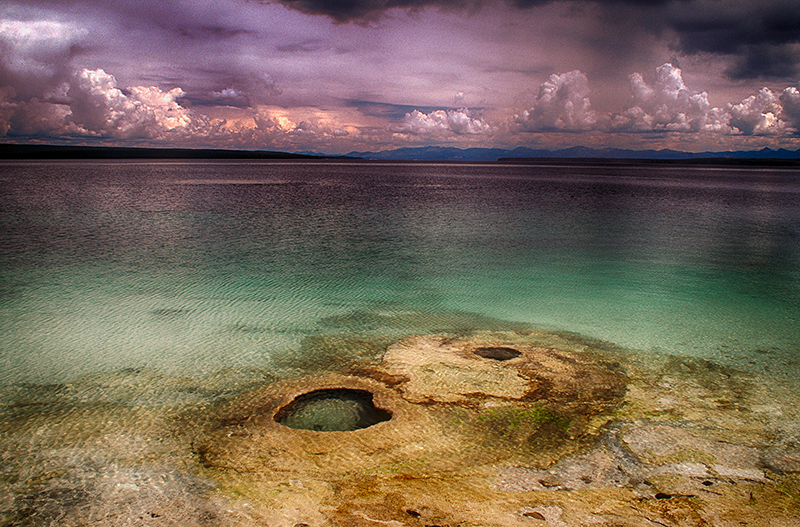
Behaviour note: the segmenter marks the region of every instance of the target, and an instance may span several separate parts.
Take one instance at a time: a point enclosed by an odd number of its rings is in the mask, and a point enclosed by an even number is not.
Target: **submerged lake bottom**
[[[262,370],[222,371],[204,379],[165,375],[153,370],[125,370],[88,375],[65,384],[16,386],[2,390],[3,525],[323,525],[451,525],[455,526],[594,525],[796,525],[800,512],[800,397],[794,385],[699,359],[636,353],[600,341],[539,330],[484,330],[411,336],[389,345],[380,357],[362,356],[343,370],[277,378]],[[280,416],[310,394],[321,406],[306,412],[304,424],[295,427]],[[382,417],[354,427],[365,404],[378,409]],[[519,356],[500,359],[484,357],[486,349],[514,350]],[[386,344],[363,339],[356,346],[379,349]]]
[[[800,177],[792,170],[639,166],[410,165],[339,163],[52,162],[0,164],[0,525],[336,526],[740,526],[794,526],[800,521]]]

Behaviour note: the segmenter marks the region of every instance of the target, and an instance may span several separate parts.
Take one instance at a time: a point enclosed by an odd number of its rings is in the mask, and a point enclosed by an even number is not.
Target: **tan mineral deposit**
[[[800,429],[797,398],[781,385],[697,359],[666,357],[659,363],[575,337],[531,330],[453,335],[424,335],[404,339],[388,347],[381,361],[354,368],[346,375],[324,374],[275,382],[255,389],[218,410],[191,439],[200,476],[216,482],[215,499],[225,504],[225,521],[231,525],[393,527],[454,526],[800,526]]]

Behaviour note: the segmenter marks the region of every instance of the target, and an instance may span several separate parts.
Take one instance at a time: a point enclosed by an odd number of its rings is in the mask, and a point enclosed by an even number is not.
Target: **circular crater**
[[[498,346],[494,347],[479,347],[474,350],[475,354],[483,358],[500,361],[510,360],[520,356],[521,352],[511,347]]]
[[[278,410],[274,417],[275,421],[289,428],[324,432],[341,431],[352,431],[370,427],[381,422],[389,421],[392,417],[392,412],[374,406],[373,394],[365,390],[342,388],[332,388],[312,391],[298,396],[291,402]]]

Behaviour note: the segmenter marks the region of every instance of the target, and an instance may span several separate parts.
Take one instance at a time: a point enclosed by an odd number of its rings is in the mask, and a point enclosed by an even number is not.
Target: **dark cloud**
[[[146,0],[136,1],[122,0],[111,3],[101,0],[32,0],[21,3],[25,7],[15,10],[22,16],[36,19],[57,12],[59,17],[66,17],[78,22],[106,26],[112,25],[122,29],[159,38],[165,37],[170,38],[180,37],[206,41],[225,40],[253,32],[235,23],[230,23],[231,17],[227,16],[232,6],[230,1],[224,0],[214,4],[209,3],[196,8],[189,2],[170,0]]]
[[[680,54],[693,55],[708,53],[725,57],[730,62],[726,74],[732,79],[796,79],[800,70],[800,0],[556,0],[261,0],[276,3],[306,14],[325,16],[339,23],[376,21],[392,9],[411,10],[430,8],[461,11],[473,14],[500,6],[527,10],[550,4],[563,4],[575,16],[592,17],[600,15],[606,31],[587,42],[611,61],[626,55],[635,56],[643,51],[633,43],[644,32],[670,39],[674,50]],[[199,42],[230,41],[252,32],[253,28],[241,27],[233,14],[243,7],[232,0],[190,8],[190,2],[159,0],[121,0],[110,7],[107,2],[99,0],[32,0],[25,5],[32,9],[70,11],[85,20],[116,20],[121,29],[152,35],[159,39],[185,39]],[[293,52],[315,50],[315,42],[284,43],[278,50]]]
[[[184,0],[11,0],[0,8],[0,137],[71,137],[131,141],[198,141],[235,146],[323,148],[325,137],[387,144],[426,140],[516,142],[550,134],[579,136],[656,137],[746,138],[796,141],[800,127],[800,93],[796,87],[800,68],[800,0],[348,0],[262,0],[217,0],[213,3]],[[677,60],[687,65],[687,76],[698,88],[684,86]],[[710,97],[703,90],[710,86],[731,91]],[[740,100],[745,89],[756,95],[725,105],[718,100]],[[707,72],[698,70],[698,64],[711,64]],[[482,107],[465,107],[474,100]],[[774,79],[770,83],[746,79]]]
[[[254,32],[236,28],[227,27],[212,25],[200,25],[195,27],[189,26],[177,26],[172,29],[182,36],[194,39],[206,41],[211,40],[225,40],[234,38],[240,35],[252,34]]]
[[[278,0],[281,4],[307,14],[327,16],[338,22],[347,22],[355,20],[369,20],[379,18],[386,11],[393,8],[420,8],[429,5],[437,5],[441,3],[459,4],[457,0],[452,1],[446,0],[347,0]]]
[[[686,5],[682,10],[668,5],[663,11],[663,16],[651,16],[651,23],[660,29],[671,30],[676,36],[675,49],[686,54],[707,53],[730,56],[731,65],[726,72],[731,79],[747,79],[764,78],[787,79],[796,78],[800,64],[800,56],[796,48],[800,41],[800,0],[733,2],[729,4],[707,0],[696,0]]]
[[[372,20],[378,18],[390,9],[419,9],[427,7],[470,10],[498,3],[498,0],[274,0],[286,6],[308,14],[327,16],[339,22],[345,22],[363,20]],[[555,3],[564,0],[499,0],[513,7],[524,9]],[[610,2],[604,2],[599,3],[620,4],[651,5],[662,5],[670,0],[614,0]],[[591,0],[579,0],[571,3],[591,3]]]
[[[580,0],[573,2],[556,0],[274,0],[285,6],[309,14],[326,16],[339,23],[372,21],[378,19],[391,9],[419,9],[427,7],[473,11],[481,7],[505,4],[522,10],[555,3],[577,6],[596,6],[603,14],[603,18],[613,31],[604,37],[608,53],[618,55],[618,43],[628,35],[635,35],[645,31],[672,39],[675,51],[689,55],[707,53],[728,56],[730,63],[727,73],[731,79],[771,78],[776,79],[796,78],[800,69],[800,56],[795,48],[800,42],[800,0],[736,0],[729,2],[713,0]],[[630,46],[627,53],[634,54],[638,51]]]
[[[680,48],[690,53],[704,51],[719,53],[734,53],[742,46],[769,44],[778,45],[800,41],[800,1],[773,3],[754,2],[742,8],[728,10],[718,9],[726,4],[706,8],[703,2],[695,2],[697,10],[673,10],[664,21],[680,35]]]
[[[367,116],[396,120],[404,118],[405,115],[415,111],[419,111],[427,114],[443,108],[426,106],[394,104],[360,100],[349,100],[344,103],[350,107],[356,108],[363,114]],[[445,108],[445,110],[452,110],[456,108]]]
[[[290,53],[309,53],[318,51],[325,48],[325,43],[319,39],[313,39],[304,41],[278,45],[276,49],[281,52]]]
[[[186,103],[196,106],[229,106],[243,108],[261,104],[268,104],[274,102],[275,98],[281,95],[282,91],[275,81],[268,75],[257,72],[252,72],[245,74],[217,71],[203,70],[203,84],[195,85],[193,90],[184,99]]]
[[[762,44],[743,47],[740,53],[734,60],[732,65],[726,70],[726,74],[733,79],[764,78],[787,79],[787,80],[796,79],[800,74],[800,52],[789,45],[781,45]]]
[[[454,9],[473,10],[494,4],[503,3],[519,9],[526,9],[555,3],[588,4],[603,4],[616,8],[629,9],[633,6],[643,7],[660,6],[676,1],[676,0],[579,0],[574,1],[566,0],[273,0],[276,2],[307,14],[328,16],[338,22],[373,20],[381,16],[390,9],[418,9],[429,7],[448,9]],[[677,0],[683,2],[689,0]]]

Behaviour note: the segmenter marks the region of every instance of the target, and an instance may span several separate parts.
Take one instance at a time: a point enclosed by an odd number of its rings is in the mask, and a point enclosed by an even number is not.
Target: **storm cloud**
[[[732,57],[726,73],[733,79],[756,78],[797,78],[800,60],[800,3],[796,0],[715,2],[708,0],[701,0],[684,7],[669,5],[658,12],[664,16],[658,19],[663,27],[676,33],[675,49],[688,54],[711,53]]]

